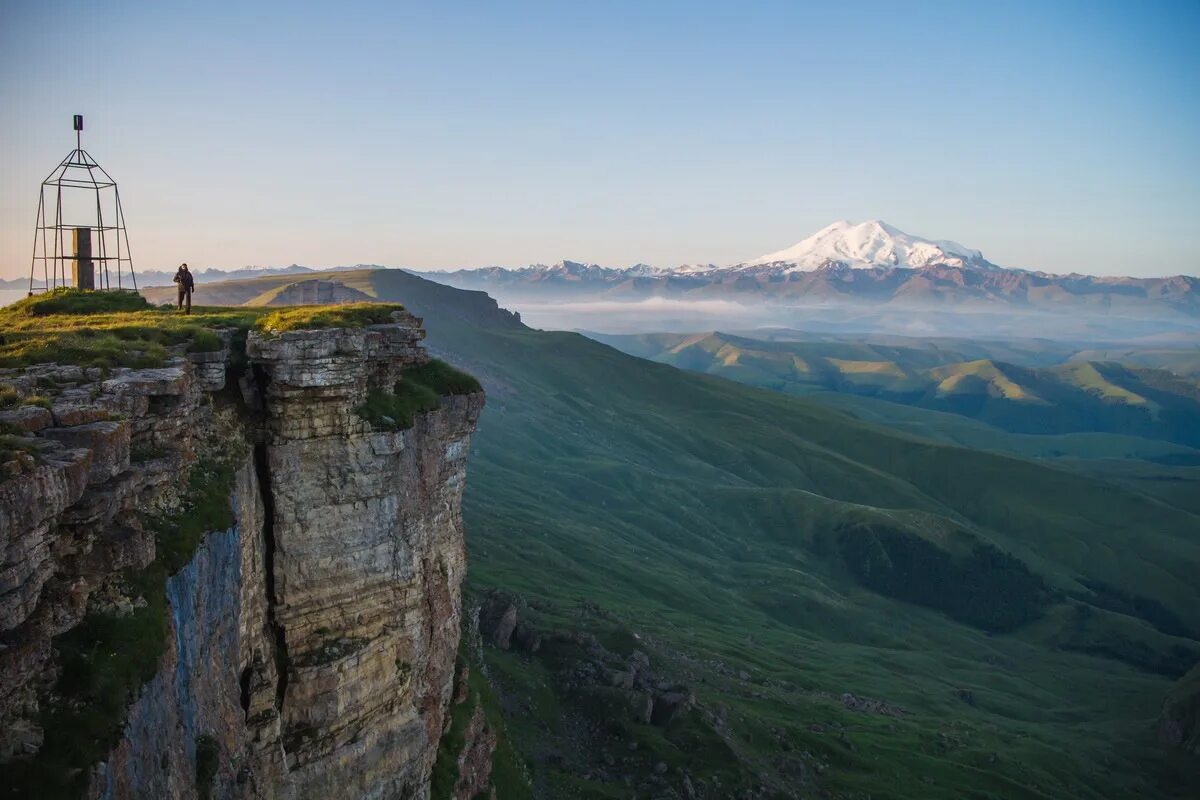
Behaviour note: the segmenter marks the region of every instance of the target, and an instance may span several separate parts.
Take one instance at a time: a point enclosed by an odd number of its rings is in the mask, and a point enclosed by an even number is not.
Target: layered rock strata
[[[0,483],[0,771],[40,756],[45,708],[60,671],[55,640],[93,612],[116,614],[145,603],[121,579],[122,570],[144,568],[159,557],[148,517],[181,508],[191,467],[216,452],[230,462],[232,526],[208,533],[184,565],[166,579],[167,643],[154,678],[140,688],[124,716],[123,734],[99,764],[88,765],[87,795],[95,798],[425,798],[451,691],[465,556],[460,508],[469,440],[484,399],[480,394],[442,398],[439,409],[419,414],[406,431],[379,431],[354,412],[370,392],[402,381],[405,368],[426,362],[419,320],[400,312],[392,325],[249,336],[245,354],[180,354],[164,369],[101,372],[51,365],[1,372],[0,380],[23,396],[50,395],[50,409],[29,405],[0,413],[0,421],[32,444],[5,466],[10,475]],[[249,366],[227,383],[225,370],[236,363]]]
[[[38,696],[55,672],[51,638],[75,627],[89,610],[93,593],[116,590],[121,570],[147,567],[155,558],[154,536],[142,523],[141,513],[177,506],[184,482],[178,479],[197,458],[197,432],[219,431],[231,423],[216,413],[208,395],[225,383],[201,377],[188,359],[178,357],[171,366],[158,369],[104,371],[52,364],[0,372],[0,383],[22,395],[47,398],[49,407],[21,406],[0,411],[0,425],[7,431],[24,431],[25,450],[5,465],[0,490],[0,760],[37,753],[43,737],[37,721],[41,703]]]

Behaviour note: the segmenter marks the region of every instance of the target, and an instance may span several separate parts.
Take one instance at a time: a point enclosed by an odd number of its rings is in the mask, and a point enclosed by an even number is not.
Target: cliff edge
[[[197,317],[182,341],[161,341],[162,354],[137,338],[163,339],[146,325],[179,326],[179,318],[152,310],[69,319],[57,312],[6,318],[0,386],[0,769],[11,796],[115,798],[425,798],[450,699],[460,628],[465,551],[460,510],[469,440],[484,401],[477,383],[425,354],[421,321],[397,307],[348,307],[332,317],[307,308],[273,329],[260,311]],[[56,352],[70,353],[79,329],[102,339],[115,331],[131,345],[101,363],[33,363],[36,337],[59,337]]]

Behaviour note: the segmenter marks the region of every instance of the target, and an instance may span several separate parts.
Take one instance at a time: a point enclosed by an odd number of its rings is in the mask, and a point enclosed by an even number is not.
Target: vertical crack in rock
[[[249,712],[251,696],[251,682],[253,671],[251,667],[247,666],[241,672],[239,679],[239,688],[240,704],[244,712]]]
[[[276,542],[274,532],[274,500],[266,445],[261,443],[255,446],[255,462],[264,510],[263,534],[265,566],[265,580],[267,599],[267,620],[275,639],[275,659],[278,676],[276,692],[276,705],[281,711],[287,686],[288,674],[288,658],[285,632],[276,615],[275,562]]]
[[[274,637],[274,657],[277,673],[276,696],[276,709],[282,712],[288,679],[288,656],[285,630],[277,618],[276,609],[277,598],[275,582],[275,556],[276,550],[275,527],[275,505],[268,451],[266,441],[259,441],[254,447],[254,462],[264,511],[263,524],[264,560],[267,609],[267,623]],[[265,415],[265,399],[270,376],[261,364],[254,364],[253,375],[257,396],[260,400],[260,406]]]
[[[270,474],[262,477],[268,527],[263,549],[274,554],[270,566],[276,631],[286,632],[286,698],[278,714],[287,786],[282,799],[426,796],[449,699],[459,635],[461,582],[465,557],[460,506],[469,440],[484,399],[481,393],[441,395],[437,408],[422,410],[400,431],[375,427],[357,411],[372,392],[389,392],[411,369],[428,364],[418,320],[398,311],[393,322],[356,329],[319,329],[248,335],[247,350],[264,403],[264,442],[259,460],[268,461]]]

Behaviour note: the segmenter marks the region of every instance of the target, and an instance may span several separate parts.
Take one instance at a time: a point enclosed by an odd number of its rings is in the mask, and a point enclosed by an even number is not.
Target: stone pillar
[[[77,288],[91,290],[95,289],[94,265],[92,259],[91,229],[87,227],[75,227],[73,231],[73,247],[74,251],[72,285]]]

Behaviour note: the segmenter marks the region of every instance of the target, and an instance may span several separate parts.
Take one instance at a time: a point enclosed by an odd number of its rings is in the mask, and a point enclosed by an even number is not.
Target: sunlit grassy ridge
[[[72,289],[62,289],[28,298],[0,310],[0,367],[18,367],[36,363],[53,362],[91,367],[151,367],[165,365],[169,355],[168,348],[182,346],[188,352],[215,351],[223,347],[217,331],[231,329],[240,335],[253,328],[271,334],[292,330],[363,326],[391,321],[391,313],[404,307],[398,304],[366,303],[331,306],[305,306],[279,310],[198,306],[187,316],[175,310],[153,307],[138,295],[128,292],[83,292]]]
[[[598,339],[630,353],[697,372],[718,375],[751,385],[799,395],[829,391],[878,398],[935,411],[949,412],[979,420],[1014,433],[1055,434],[1101,432],[1140,436],[1192,446],[1200,446],[1200,381],[1160,370],[1105,362],[1075,361],[1047,366],[1026,366],[985,358],[964,358],[973,347],[964,343],[922,348],[846,342],[768,341],[718,332],[697,334],[597,335]]]

